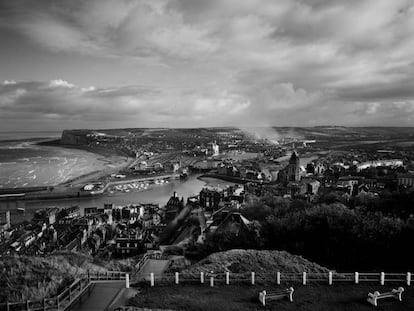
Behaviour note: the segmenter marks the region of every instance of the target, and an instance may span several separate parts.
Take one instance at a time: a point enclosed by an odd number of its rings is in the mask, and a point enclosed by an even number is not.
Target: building
[[[178,172],[181,167],[181,165],[180,161],[169,161],[165,166],[165,170],[166,172],[170,172],[174,173]]]
[[[279,181],[282,182],[288,183],[289,182],[296,182],[300,181],[301,176],[300,159],[294,150],[289,160],[289,164],[283,169],[279,172],[278,177]]]
[[[351,188],[355,185],[357,185],[361,184],[364,180],[365,178],[361,176],[340,176],[338,180],[336,186],[340,188]]]
[[[405,173],[407,174],[398,174],[397,176],[398,182],[398,186],[404,186],[410,188],[410,187],[414,187],[414,174],[410,173]]]
[[[317,194],[321,184],[318,180],[310,178],[303,178],[300,182],[301,190],[302,194],[306,194],[313,195]]]
[[[160,172],[164,170],[164,167],[162,163],[158,162],[155,163],[150,165],[145,161],[143,161],[141,162],[135,166],[135,171],[143,173],[158,172]]]
[[[358,164],[356,168],[357,170],[357,172],[359,172],[368,168],[375,167],[399,167],[403,166],[403,161],[400,159],[382,159],[384,160],[369,161]]]
[[[199,198],[199,203],[200,205],[208,210],[214,210],[219,208],[219,204],[223,201],[224,197],[224,191],[218,188],[206,187],[200,191]]]
[[[218,156],[219,154],[219,145],[215,142],[214,142],[210,144],[210,149],[209,151],[212,156]]]
[[[10,211],[6,211],[3,215],[3,213],[0,214],[0,233],[9,229],[11,225]]]
[[[115,243],[114,255],[121,257],[134,256],[144,252],[144,248],[140,239],[132,237],[124,237],[120,238],[117,238],[115,242],[116,244]]]
[[[60,212],[59,208],[55,207],[53,208],[47,208],[39,210],[36,211],[34,215],[33,220],[36,222],[45,222],[48,224],[53,224],[56,222],[58,213]]]
[[[165,216],[164,220],[166,224],[167,224],[173,220],[184,207],[184,199],[182,198],[180,199],[176,194],[174,191],[173,196],[171,196],[165,207]]]
[[[98,212],[98,208],[96,207],[85,207],[84,210],[84,214],[86,215],[90,215],[97,214]]]
[[[72,218],[80,217],[80,207],[76,205],[70,207],[66,207],[60,210],[57,215],[57,220],[61,218],[67,217]]]
[[[242,233],[250,230],[249,226],[252,222],[237,212],[230,212],[224,211],[215,217],[214,221],[210,224],[206,230],[206,232],[212,233],[216,232],[217,233],[232,233],[238,236],[243,236]]]

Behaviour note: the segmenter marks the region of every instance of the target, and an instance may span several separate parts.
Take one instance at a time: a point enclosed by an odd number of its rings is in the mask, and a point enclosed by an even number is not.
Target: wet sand
[[[54,146],[40,146],[33,143],[26,143],[10,145],[2,145],[0,148],[0,188],[32,187],[35,186],[54,186],[65,183],[69,180],[78,180],[81,182],[88,180],[88,176],[92,175],[91,178],[95,178],[101,173],[116,171],[122,168],[130,162],[128,158],[118,155],[114,155],[106,156],[79,149]]]

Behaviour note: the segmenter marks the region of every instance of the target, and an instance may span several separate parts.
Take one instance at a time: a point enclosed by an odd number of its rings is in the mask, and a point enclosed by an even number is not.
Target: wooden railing
[[[116,271],[109,271],[107,272],[89,272],[73,282],[73,283],[64,289],[61,293],[54,297],[48,298],[44,298],[40,300],[29,300],[14,302],[8,302],[0,304],[0,311],[29,311],[52,310],[57,311],[66,310],[75,302],[80,299],[87,291],[89,294],[95,283],[102,282],[123,281],[127,279],[127,273]]]

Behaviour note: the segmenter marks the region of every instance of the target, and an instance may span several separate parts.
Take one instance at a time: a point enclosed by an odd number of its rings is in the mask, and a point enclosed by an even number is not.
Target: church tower
[[[300,160],[298,156],[294,150],[289,161],[289,164],[287,168],[288,170],[288,181],[293,181],[291,182],[299,181],[300,179]]]

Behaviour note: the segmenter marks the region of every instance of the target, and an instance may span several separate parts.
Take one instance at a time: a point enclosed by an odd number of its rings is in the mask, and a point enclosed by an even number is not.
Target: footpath
[[[112,311],[119,307],[127,304],[129,299],[136,295],[137,290],[133,288],[125,288],[125,281],[121,281],[121,282],[105,283],[96,284],[89,297],[85,295],[82,300],[74,305],[70,310],[77,311]],[[132,277],[131,281],[144,279],[149,280],[150,273],[154,273],[155,276],[160,275],[168,268],[169,260],[159,260],[149,259],[136,275]]]

